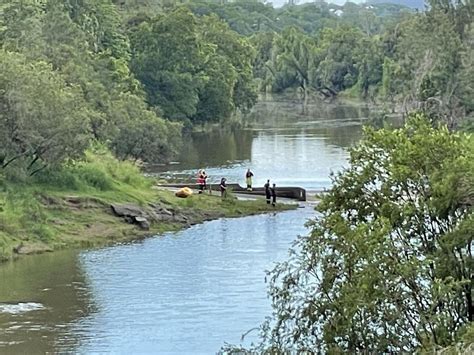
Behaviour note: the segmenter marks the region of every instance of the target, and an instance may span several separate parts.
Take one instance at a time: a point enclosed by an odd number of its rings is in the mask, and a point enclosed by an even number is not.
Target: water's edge
[[[279,204],[274,208],[266,207],[260,200],[250,201],[244,201],[236,200],[232,206],[224,206],[220,209],[212,208],[205,210],[175,205],[167,206],[175,212],[172,220],[160,222],[152,222],[147,230],[140,229],[136,224],[130,224],[123,218],[116,216],[110,209],[111,204],[103,203],[98,204],[89,202],[94,200],[94,196],[82,196],[78,204],[84,203],[79,210],[76,203],[69,211],[77,219],[82,220],[80,224],[74,223],[66,224],[67,231],[63,234],[61,243],[56,244],[36,243],[26,243],[22,242],[12,247],[13,251],[10,257],[0,258],[0,269],[4,263],[33,255],[48,253],[70,249],[82,250],[112,246],[126,242],[137,241],[169,232],[178,232],[197,224],[221,218],[236,218],[260,214],[284,211],[297,208],[297,204]],[[142,208],[133,202],[124,201],[121,205],[133,206],[138,209]],[[175,195],[170,191],[161,190],[159,194]],[[89,220],[90,216],[101,223],[95,229],[94,220]],[[68,205],[64,204],[61,208],[65,208],[64,214],[68,214]],[[214,197],[216,204],[220,203],[220,198]],[[192,199],[200,199],[201,196],[194,195]],[[80,234],[80,238],[70,239],[71,235],[75,237]],[[208,198],[205,203],[210,203]]]

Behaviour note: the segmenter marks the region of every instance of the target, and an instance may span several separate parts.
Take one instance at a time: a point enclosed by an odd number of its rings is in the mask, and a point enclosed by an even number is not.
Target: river
[[[207,222],[177,233],[169,233],[137,242],[94,250],[68,251],[29,257],[0,266],[0,353],[108,353],[213,354],[226,342],[239,344],[243,333],[258,326],[271,311],[270,302],[266,297],[265,270],[271,269],[276,262],[285,259],[288,249],[297,236],[308,232],[303,224],[316,214],[310,204],[289,212]],[[368,114],[367,108],[359,105],[327,104],[314,104],[304,109],[292,101],[266,101],[259,102],[248,119],[246,127],[195,133],[188,138],[177,162],[166,166],[156,167],[154,173],[164,178],[178,180],[192,178],[198,168],[204,168],[214,182],[224,175],[229,181],[242,183],[245,170],[250,167],[255,175],[255,185],[261,185],[268,178],[280,185],[302,186],[311,191],[331,186],[329,174],[340,170],[347,162],[347,149],[361,138],[361,126]],[[243,345],[255,340],[257,333],[253,331],[244,339]]]

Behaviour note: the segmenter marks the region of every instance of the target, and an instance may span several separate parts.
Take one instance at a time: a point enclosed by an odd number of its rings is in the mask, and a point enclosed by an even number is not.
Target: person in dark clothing
[[[267,180],[267,181],[264,186],[265,190],[266,200],[267,204],[270,204],[271,197],[270,184],[270,180]]]
[[[226,195],[227,186],[226,185],[226,178],[222,178],[220,184],[221,197],[225,197]]]
[[[202,171],[201,175],[202,183],[202,189],[200,190],[205,191],[207,188],[207,179],[208,177],[205,171]]]
[[[270,191],[272,199],[272,206],[274,206],[275,208],[276,202],[276,186],[274,183],[273,185],[270,189]]]

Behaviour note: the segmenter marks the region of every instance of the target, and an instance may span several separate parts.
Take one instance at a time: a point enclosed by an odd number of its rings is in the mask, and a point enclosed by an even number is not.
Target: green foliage
[[[61,76],[53,72],[49,64],[42,62],[29,62],[22,54],[0,51],[0,140],[2,144],[0,148],[0,165],[4,170],[12,164],[25,169],[32,175],[48,165],[59,164],[66,159],[79,156],[87,146],[89,137],[88,126],[88,109],[77,87],[67,85]]]
[[[82,30],[86,37],[89,49],[95,53],[108,53],[111,57],[129,59],[129,42],[122,29],[120,17],[116,8],[110,0],[68,0],[62,1],[51,2],[51,6],[59,6],[63,5],[72,21],[77,24]]]
[[[359,28],[372,34],[382,32],[386,26],[397,20],[410,11],[402,6],[382,4],[373,6],[369,9],[364,5],[357,5],[349,2],[342,6],[323,2],[307,3],[296,6],[286,6],[279,8],[274,8],[269,4],[265,4],[260,1],[243,0],[239,1],[208,1],[198,0],[185,3],[195,14],[202,15],[216,14],[231,26],[233,30],[243,35],[248,36],[261,32],[267,32],[271,31],[280,32],[289,27],[296,27],[308,34],[314,34],[326,27],[336,27],[344,24]],[[339,16],[334,13],[338,10],[342,11],[344,16]]]
[[[148,162],[159,162],[165,159],[171,158],[176,152],[181,142],[181,131],[182,125],[178,123],[174,123],[160,118],[150,109],[146,105],[140,97],[134,94],[128,93],[124,93],[114,98],[110,107],[107,113],[113,118],[102,125],[102,134],[103,138],[108,140],[108,144],[119,159],[127,159],[142,160]]]
[[[142,23],[136,28],[131,29],[133,54],[132,67],[134,72],[143,84],[151,104],[163,110],[165,116],[175,120],[200,122],[217,121],[228,118],[237,108],[245,112],[252,107],[256,100],[256,93],[253,86],[252,63],[254,52],[247,40],[240,37],[225,24],[213,16],[198,18],[185,8],[180,7],[164,15],[159,15],[153,19]]]
[[[393,109],[398,104],[404,113],[419,109],[448,123],[452,128],[457,125],[456,119],[472,111],[471,88],[472,6],[469,2],[431,1],[430,11],[417,13],[396,4],[356,4],[349,2],[342,6],[320,2],[275,8],[259,1],[224,1],[204,0],[183,2],[171,0],[148,3],[124,0],[120,2],[125,16],[131,24],[150,22],[149,17],[156,15],[170,17],[180,6],[190,9],[197,19],[217,17],[227,23],[231,29],[244,36],[249,36],[257,52],[253,65],[253,74],[260,90],[278,92],[298,89],[305,98],[314,90],[325,98],[335,97],[340,93],[374,101],[378,99],[387,100]],[[188,75],[179,76],[176,70],[159,73],[140,69],[142,81],[148,88],[149,99],[173,117],[201,122],[214,119],[219,113],[224,117],[240,106],[226,98],[235,75],[221,59],[216,63],[213,56],[203,55],[208,58],[209,70],[204,70],[191,82]],[[253,104],[252,94],[241,96],[247,99],[247,108]],[[203,33],[210,33],[215,26],[210,24]],[[251,83],[247,76],[244,81],[237,79],[237,83]],[[157,74],[152,83],[143,80]],[[173,47],[183,48],[182,40]],[[219,46],[227,40],[220,42],[210,41]],[[200,54],[207,53],[205,48],[201,48]],[[158,61],[167,63],[167,57]],[[170,38],[160,42],[174,41]],[[234,97],[240,91],[234,90]]]
[[[151,185],[149,179],[145,178],[137,165],[132,162],[117,160],[107,149],[100,145],[99,145],[86,152],[86,156],[85,165],[93,166],[96,169],[102,171],[105,175],[109,176],[117,183],[121,183],[138,187],[146,187]]]
[[[468,112],[474,112],[474,80],[471,79],[474,77],[474,26],[465,34],[465,39],[461,53],[461,67],[458,73],[456,79],[459,83],[459,94],[461,102]]]
[[[9,163],[9,170],[14,167],[27,170],[31,173],[44,166],[59,165],[65,159],[79,156],[92,137],[106,144],[122,159],[130,158],[153,162],[169,159],[175,152],[180,140],[180,126],[161,119],[146,104],[138,82],[130,71],[130,44],[122,25],[122,20],[114,4],[108,0],[61,1],[57,0],[31,1],[15,1],[0,1],[3,15],[0,20],[0,37],[4,49],[2,53],[4,92],[1,97],[8,97],[10,108],[5,107],[2,125],[2,143],[12,147],[11,151],[1,153],[5,163],[19,155],[15,162]],[[147,132],[146,137],[140,141],[138,136]],[[6,142],[14,142],[16,147]],[[48,137],[54,137],[54,142]]]
[[[350,167],[335,176],[333,186],[317,207],[320,215],[308,225],[313,229],[310,235],[300,238],[288,261],[281,263],[271,272],[269,293],[273,304],[273,316],[262,327],[262,342],[252,351],[265,352],[299,352],[358,353],[412,352],[418,349],[429,351],[438,347],[445,347],[457,342],[474,319],[474,308],[472,300],[474,261],[472,257],[473,223],[474,150],[470,137],[457,133],[450,133],[446,127],[433,127],[423,115],[416,115],[411,117],[404,127],[393,131],[366,129],[363,141],[351,151]]]
[[[366,50],[366,48],[358,47],[362,37],[362,33],[354,28],[344,27],[334,29],[326,29],[322,31],[320,40],[321,54],[317,72],[317,76],[316,80],[319,85],[332,88],[336,91],[340,91],[349,88],[357,83],[358,73],[356,62],[356,51],[361,56],[361,52]]]
[[[275,32],[261,32],[263,33],[258,33],[250,37],[250,41],[253,46],[256,50],[256,56],[253,63],[253,74],[256,79],[260,81],[260,85],[259,87],[260,91],[266,91],[272,80],[270,71],[269,71],[267,66],[272,56],[273,48],[273,44],[276,34]]]
[[[118,185],[122,184],[140,187],[145,187],[149,185],[149,181],[142,174],[138,166],[129,161],[119,161],[103,145],[95,145],[94,147],[86,150],[84,160],[74,161],[70,161],[58,169],[47,169],[36,175],[33,181],[38,184],[53,187],[66,191],[85,191],[89,190],[110,191],[116,189]]]
[[[76,1],[44,0],[9,1],[1,0],[0,39],[5,51],[22,53],[28,63],[45,62],[78,98],[77,110],[85,114],[89,136],[107,144],[122,159],[130,158],[153,162],[170,159],[179,144],[179,127],[159,118],[157,113],[185,124],[223,121],[237,110],[247,112],[256,102],[256,89],[278,92],[290,89],[299,89],[305,98],[314,90],[325,97],[333,97],[343,91],[373,100],[379,95],[393,104],[403,101],[407,110],[414,108],[431,112],[440,111],[437,118],[450,119],[462,109],[471,112],[472,32],[469,27],[471,8],[461,3],[454,7],[448,4],[436,4],[428,14],[413,14],[397,5],[358,5],[350,3],[340,6],[321,2],[277,9],[257,1],[220,2],[216,1],[181,2],[168,0],[151,3],[129,0],[86,0]]]
[[[197,35],[197,21],[191,13],[182,8],[168,15],[160,15],[149,23],[142,23],[137,30],[133,33],[132,40],[133,55],[132,68],[138,79],[142,82],[147,93],[150,104],[160,107],[168,118],[183,120],[195,114],[198,100],[198,91],[203,82],[197,76],[205,56],[201,50]]]
[[[315,46],[314,40],[307,36],[302,32],[295,28],[289,28],[276,38],[274,48],[272,68],[276,78],[276,84],[295,83],[306,93],[310,80],[310,73],[315,70],[314,65],[313,54]],[[276,88],[277,92],[283,88]]]
[[[401,24],[400,37],[396,47],[396,51],[400,65],[403,71],[401,75],[408,90],[422,100],[436,95],[441,95],[446,90],[450,90],[454,73],[459,65],[459,53],[461,42],[454,29],[454,25],[447,16],[441,13],[434,12],[427,15],[419,15]],[[425,38],[430,38],[429,42]]]

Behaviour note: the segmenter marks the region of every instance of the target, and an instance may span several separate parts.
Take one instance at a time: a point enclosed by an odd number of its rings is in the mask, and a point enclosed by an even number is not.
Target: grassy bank
[[[166,231],[173,231],[207,220],[223,217],[234,217],[276,210],[268,207],[264,201],[239,201],[232,198],[222,199],[216,196],[194,195],[186,199],[176,198],[172,192],[154,188],[154,180],[143,176],[137,167],[130,163],[117,161],[106,151],[97,150],[93,152],[88,152],[84,161],[69,164],[59,169],[45,171],[33,177],[16,176],[0,177],[0,259],[6,260],[21,254],[30,254],[67,248],[99,246],[143,237]],[[150,230],[142,230],[137,225],[128,223],[125,219],[115,216],[111,208],[111,204],[128,204],[147,210],[152,207],[165,210],[173,216],[165,221],[151,220]],[[295,206],[281,205],[275,209],[282,210],[293,208]]]

